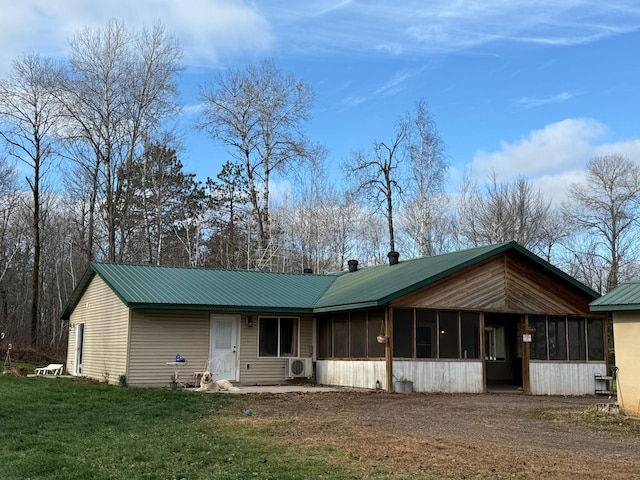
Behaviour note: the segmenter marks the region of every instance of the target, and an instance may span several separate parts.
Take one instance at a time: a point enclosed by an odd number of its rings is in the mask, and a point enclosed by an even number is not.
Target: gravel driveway
[[[273,426],[275,440],[300,447],[329,445],[349,452],[349,460],[360,466],[365,477],[383,467],[417,477],[433,475],[437,478],[582,478],[589,479],[640,478],[640,420],[614,416],[613,426],[594,424],[581,419],[582,414],[607,399],[588,397],[557,397],[529,396],[513,393],[471,395],[427,394],[396,394],[356,391],[341,391],[321,393],[251,394],[241,397],[243,408],[250,408],[255,415],[236,420],[248,424]]]

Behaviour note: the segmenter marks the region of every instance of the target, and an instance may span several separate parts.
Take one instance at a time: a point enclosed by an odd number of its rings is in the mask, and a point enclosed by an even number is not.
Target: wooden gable
[[[392,302],[392,306],[399,307],[458,309],[516,313],[563,315],[589,315],[589,303],[592,299],[558,276],[534,263],[525,257],[512,252],[505,252],[408,294]]]

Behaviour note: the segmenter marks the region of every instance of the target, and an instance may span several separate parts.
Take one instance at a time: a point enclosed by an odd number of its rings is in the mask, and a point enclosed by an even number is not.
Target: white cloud
[[[255,5],[249,2],[229,0],[190,0],[186,2],[179,0],[112,0],[108,2],[89,2],[85,0],[24,0],[3,2],[0,22],[0,74],[8,69],[12,60],[24,52],[37,51],[45,55],[61,55],[66,51],[68,40],[77,32],[86,27],[95,28],[102,27],[109,18],[122,19],[129,28],[139,28],[144,25],[150,25],[158,20],[183,43],[185,51],[185,59],[188,64],[215,63],[222,55],[241,52],[264,52],[273,45],[273,37],[269,23]]]
[[[592,119],[566,119],[530,133],[527,137],[512,143],[501,142],[500,149],[494,152],[478,152],[471,163],[471,174],[481,184],[486,182],[491,173],[495,172],[499,181],[511,181],[520,176],[529,179],[549,199],[556,205],[567,199],[567,192],[570,184],[584,182],[587,160],[598,155],[622,154],[630,158],[640,158],[640,140],[636,139],[617,142],[604,142],[607,131],[606,126]]]
[[[536,177],[545,174],[565,171],[584,164],[585,160],[593,154],[595,142],[602,138],[606,132],[606,127],[597,121],[589,119],[566,119],[532,132],[526,137],[513,143],[501,142],[500,149],[494,152],[479,151],[472,161],[472,170],[481,177],[486,177],[494,170],[502,180],[511,180],[520,175],[527,177]]]
[[[551,200],[554,207],[558,207],[564,202],[568,200],[569,186],[574,183],[583,183],[585,180],[585,169],[569,170],[553,175],[544,175],[536,179],[531,180],[532,184],[539,189],[545,199]]]

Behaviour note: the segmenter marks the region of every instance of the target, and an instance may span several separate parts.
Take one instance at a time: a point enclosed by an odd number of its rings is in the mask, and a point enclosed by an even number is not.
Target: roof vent
[[[304,274],[311,274],[313,273],[313,269],[309,268],[304,268],[303,271]]]
[[[349,272],[354,272],[358,270],[358,261],[356,260],[349,260],[348,263]]]
[[[388,253],[389,264],[391,265],[395,265],[399,263],[399,252],[396,251],[392,251]]]

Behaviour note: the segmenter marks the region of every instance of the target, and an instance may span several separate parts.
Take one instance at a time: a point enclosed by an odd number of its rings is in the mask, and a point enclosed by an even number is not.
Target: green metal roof
[[[273,273],[253,271],[205,269],[140,265],[91,263],[68,301],[60,318],[68,319],[93,277],[97,274],[129,308],[165,308],[198,310],[288,312],[307,313],[357,309],[383,305],[394,299],[505,251],[517,252],[567,281],[587,295],[596,298],[600,295],[514,242],[509,242],[441,255],[402,261],[395,265],[382,265],[328,275]]]
[[[363,269],[356,274],[348,273],[340,275],[314,307],[316,312],[340,310],[383,305],[418,288],[423,287],[491,257],[509,250],[516,251],[548,270],[561,277],[592,298],[597,298],[599,294],[558,269],[515,242],[508,242],[499,244],[481,247],[435,256],[402,261],[395,265],[382,265]]]
[[[595,301],[591,302],[590,307],[591,311],[609,311],[632,310],[640,310],[640,281],[634,281],[623,283]]]
[[[91,263],[72,295],[62,315],[62,319],[67,319],[94,275],[98,275],[111,288],[124,304],[131,308],[165,308],[234,310],[249,311],[255,310],[266,311],[280,311],[311,312],[314,304],[336,278],[331,275],[295,274],[287,273],[271,273],[255,271],[205,269],[142,265],[131,265]]]

